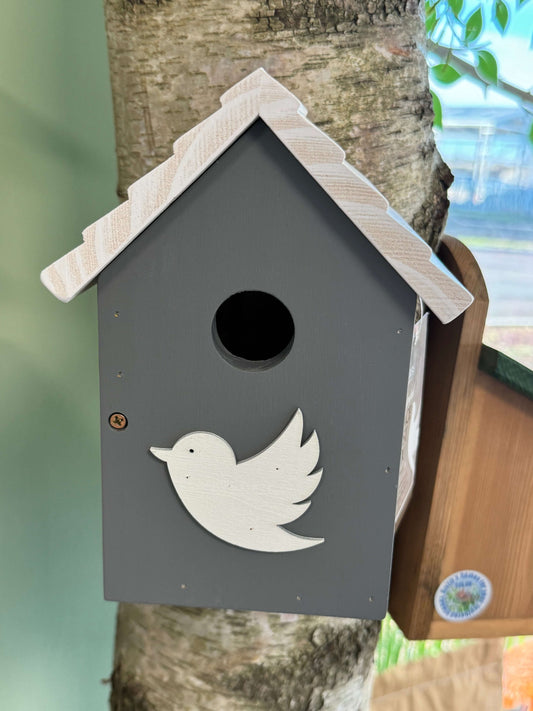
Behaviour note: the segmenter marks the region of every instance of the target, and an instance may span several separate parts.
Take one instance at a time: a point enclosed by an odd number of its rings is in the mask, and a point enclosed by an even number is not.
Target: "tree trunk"
[[[122,603],[119,608],[111,705],[116,711],[271,711],[279,709],[295,711],[329,709],[352,711],[366,708],[370,692],[372,660],[379,630],[378,622],[255,612],[240,612]]]
[[[128,185],[169,156],[175,139],[218,108],[220,94],[260,65],[291,90],[307,107],[309,117],[343,147],[349,160],[383,192],[393,207],[433,246],[442,230],[448,204],[446,192],[452,177],[436,151],[431,127],[432,113],[425,61],[418,47],[424,43],[424,30],[419,3],[409,0],[137,0],[106,0],[106,16],[119,167],[119,195],[125,198]],[[355,710],[367,708],[373,655],[380,624],[371,621],[141,605],[120,604],[118,617],[111,706],[114,711],[324,710]]]

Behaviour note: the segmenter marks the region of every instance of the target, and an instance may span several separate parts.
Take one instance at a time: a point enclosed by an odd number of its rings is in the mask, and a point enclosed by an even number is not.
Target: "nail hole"
[[[185,590],[187,587],[185,584],[181,584],[181,589]]]
[[[297,601],[301,601],[301,599],[302,599],[300,595],[296,595],[296,597]]]
[[[403,329],[400,328],[396,330],[396,333],[399,335],[403,333]]]
[[[118,371],[116,375],[117,375],[117,378],[121,378],[123,377],[123,373],[122,371]]]
[[[390,466],[386,466],[385,468],[385,472],[386,474],[390,474],[391,472],[391,468]]]
[[[189,449],[190,454],[191,453],[194,453],[194,449]]]
[[[119,311],[115,311],[114,314],[114,318],[118,318],[120,316],[120,312]]]
[[[374,598],[373,596],[369,596],[369,602],[372,603],[374,602]]]

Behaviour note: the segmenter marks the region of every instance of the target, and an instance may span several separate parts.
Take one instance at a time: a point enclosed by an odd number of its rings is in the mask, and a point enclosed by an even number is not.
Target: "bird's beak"
[[[160,448],[154,447],[150,447],[150,451],[154,456],[163,461],[167,462],[173,449]]]

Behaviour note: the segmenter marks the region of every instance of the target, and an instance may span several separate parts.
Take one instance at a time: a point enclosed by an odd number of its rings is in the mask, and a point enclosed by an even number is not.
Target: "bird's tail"
[[[325,538],[315,538],[302,536],[289,531],[277,525],[274,531],[269,535],[268,540],[269,548],[274,552],[286,552],[306,549],[320,544],[324,542]]]

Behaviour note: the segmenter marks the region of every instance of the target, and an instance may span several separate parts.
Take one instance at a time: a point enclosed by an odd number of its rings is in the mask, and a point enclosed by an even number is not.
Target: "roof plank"
[[[435,256],[431,249],[389,206],[387,201],[369,181],[345,160],[345,153],[332,139],[306,118],[306,110],[299,100],[263,69],[257,69],[222,95],[220,109],[178,139],[174,144],[172,156],[130,186],[127,201],[83,230],[83,243],[41,272],[41,281],[58,299],[67,302],[92,285],[100,272],[114,259],[190,185],[257,119],[261,118],[339,207],[438,317],[445,324],[459,315],[472,303],[473,297]]]

